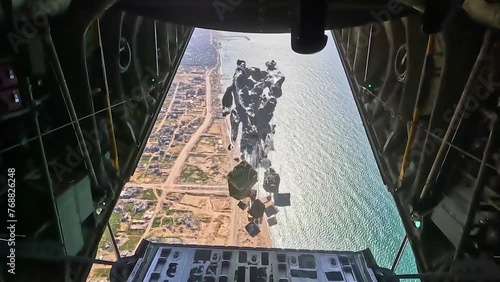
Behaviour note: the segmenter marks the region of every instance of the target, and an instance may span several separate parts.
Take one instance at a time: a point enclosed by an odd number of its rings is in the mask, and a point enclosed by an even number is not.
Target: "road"
[[[155,134],[158,133],[161,128],[163,128],[164,123],[165,123],[168,116],[174,103],[177,92],[179,85],[179,83],[177,83],[176,87],[172,96],[172,99],[165,113],[165,115],[162,121],[161,122],[156,128],[154,132]],[[143,174],[145,177],[148,173],[148,170],[152,160],[153,156],[154,155],[152,155],[145,166],[144,171],[140,174]],[[171,144],[173,140],[174,137],[172,133],[172,137],[171,140],[169,144]],[[138,175],[132,178],[135,180]],[[166,149],[168,149],[169,145]],[[163,155],[162,159],[164,157]]]
[[[162,121],[157,128],[154,133],[158,133],[161,128],[163,128],[163,126],[167,119],[173,105],[175,100],[178,88],[180,83],[177,83],[176,87],[172,96],[172,100],[171,100],[168,108],[167,109],[165,113],[165,115]]]
[[[227,190],[227,186],[225,185],[214,185],[194,184],[176,184],[172,186],[175,187],[180,187],[204,189],[211,189],[213,190],[214,188],[219,189],[223,189]],[[126,186],[139,186],[145,188],[163,189],[162,188],[163,184],[146,184],[131,182],[130,182],[126,184],[128,185]]]
[[[198,188],[202,188],[209,189],[218,188],[227,190],[228,189],[227,185],[208,185],[184,184],[176,184],[175,187],[181,187]]]
[[[198,141],[202,133],[207,130],[210,125],[212,121],[211,89],[210,82],[210,75],[214,69],[211,69],[206,76],[206,89],[207,87],[206,95],[206,99],[207,113],[203,123],[191,137],[178,156],[176,162],[175,162],[167,179],[163,186],[164,187],[173,186],[176,179],[180,173],[189,154]]]
[[[230,246],[238,246],[237,238],[238,230],[237,231],[238,221],[238,216],[239,208],[237,205],[238,201],[230,197],[231,205],[231,212],[229,230],[228,240],[227,244]],[[230,131],[230,123],[228,122],[229,118],[225,118],[226,131],[222,129],[222,139],[224,143],[225,148],[227,148],[229,144],[233,145],[231,141],[230,136],[231,136]],[[228,160],[233,166],[237,164],[235,160],[234,153],[235,148],[233,146],[233,150],[226,151],[226,153]]]
[[[238,211],[239,207],[237,206],[237,202],[235,199],[231,198],[232,203],[231,208],[231,214],[230,218],[231,220],[229,228],[228,243],[229,246],[237,246],[237,227]]]
[[[210,76],[213,71],[218,68],[220,64],[220,59],[216,66],[207,72],[205,81],[206,83],[206,109],[207,111],[203,123],[191,137],[178,156],[176,161],[173,166],[169,175],[165,182],[161,187],[162,190],[169,190],[173,188],[175,180],[179,175],[190,152],[196,144],[204,131],[206,131],[211,124],[212,120],[212,102],[211,89]],[[165,201],[167,193],[166,192],[161,195],[156,206],[153,214],[151,218],[154,219],[156,215],[160,212],[163,206],[162,203]],[[150,220],[148,226],[139,242],[146,238],[153,224],[154,220]]]
[[[177,189],[173,188],[175,189],[168,189],[167,192],[173,192],[191,194],[204,194],[211,195],[224,196],[228,196],[228,194],[227,189],[223,190],[215,190],[195,189],[191,190],[181,189]]]

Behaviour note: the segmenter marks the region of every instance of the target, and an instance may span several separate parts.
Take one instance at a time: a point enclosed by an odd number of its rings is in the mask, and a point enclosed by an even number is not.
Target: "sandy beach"
[[[232,203],[232,219],[231,226],[234,226],[236,230],[234,237],[228,239],[228,245],[259,247],[272,247],[272,240],[266,218],[265,217],[260,226],[261,232],[256,236],[252,238],[248,234],[244,228],[248,221],[248,214],[246,210],[244,211],[238,208],[237,203],[239,202],[234,199],[231,199]],[[221,57],[219,51],[219,39],[221,35],[213,31],[210,32],[216,36],[211,36],[212,40],[212,44],[215,48],[217,52],[217,59],[218,61],[216,70],[214,73],[214,78],[213,80],[218,82],[218,88],[222,91],[214,91],[214,93],[218,93],[217,99],[221,101],[226,85],[222,85],[221,78],[223,75],[232,76],[232,73],[224,74],[220,66],[221,64]],[[228,127],[229,123],[226,119],[223,123],[223,137],[229,145],[230,140],[229,133],[230,131]],[[238,152],[239,148],[235,147],[233,150],[228,152],[228,161],[231,165],[233,167],[238,164],[234,159],[235,157],[234,152]],[[249,200],[245,203],[249,204]],[[236,62],[233,63],[236,67]]]

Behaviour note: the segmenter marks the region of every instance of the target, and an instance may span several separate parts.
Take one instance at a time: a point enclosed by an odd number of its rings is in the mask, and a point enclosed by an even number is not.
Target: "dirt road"
[[[203,123],[191,137],[178,156],[176,162],[175,162],[167,179],[160,189],[164,190],[169,188],[171,189],[173,188],[175,180],[179,175],[190,152],[196,144],[204,131],[206,131],[211,124],[212,120],[212,102],[210,76],[212,72],[218,68],[220,64],[220,59],[216,66],[207,72],[205,81],[206,83],[206,107],[207,111]],[[162,209],[162,204],[166,197],[167,193],[162,193],[162,194],[156,206],[153,214],[151,218],[155,218],[156,214]],[[153,224],[153,220],[150,221],[141,239],[141,240],[146,238]]]
[[[183,188],[181,187],[190,188],[194,188],[211,190],[215,189],[217,190],[221,189],[220,190],[224,189],[227,190],[227,185],[214,185],[194,184],[176,184],[172,186],[175,188]],[[130,182],[126,185],[131,186],[139,186],[145,188],[162,189],[163,184],[146,184],[131,182]]]
[[[169,106],[166,111],[165,114],[165,115],[162,121],[156,129],[154,133],[158,133],[161,128],[163,128],[164,123],[165,123],[168,116],[174,103],[176,96],[179,85],[179,83],[177,83],[176,87],[172,96],[172,100],[170,102]]]
[[[231,199],[231,212],[229,229],[228,242],[227,244],[230,246],[238,246],[237,236],[238,216],[239,207],[237,205],[238,201],[232,198]],[[224,143],[224,147],[227,148],[229,144],[233,145],[230,138],[230,131],[229,129],[230,125],[226,117],[222,130],[222,139]],[[230,163],[233,168],[238,163],[234,160],[235,156],[234,149],[230,151],[226,151],[227,159]]]
[[[231,198],[231,213],[230,220],[231,220],[229,228],[228,245],[231,246],[237,246],[237,230],[238,209],[237,202],[236,200]]]

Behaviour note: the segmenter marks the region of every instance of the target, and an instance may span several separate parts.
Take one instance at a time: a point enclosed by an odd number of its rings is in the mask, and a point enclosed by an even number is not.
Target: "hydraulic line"
[[[84,158],[85,164],[90,175],[91,184],[95,187],[99,187],[99,185],[96,174],[94,170],[89,151],[84,138],[83,134],[73,103],[72,99],[58,56],[51,34],[49,29],[47,28],[43,37],[45,45],[47,48],[47,54],[48,58],[52,61],[57,80],[60,86],[64,101],[70,116],[82,154]]]
[[[109,126],[109,134],[113,156],[115,169],[119,172],[119,165],[118,152],[115,134],[114,130],[114,126],[112,113],[111,106],[107,76],[105,63],[104,58],[104,53],[102,45],[101,32],[100,21],[98,18],[96,21],[97,29],[98,43],[100,51],[103,71],[104,80],[105,88],[105,102],[107,110],[107,114]]]
[[[391,272],[392,270],[394,272],[399,264],[400,261],[406,247],[409,239],[408,235],[406,234],[401,244],[395,259],[391,268]]]
[[[116,257],[118,261],[122,258],[121,257],[119,250],[114,233],[112,229],[111,225],[108,220],[107,228],[113,245],[113,248],[115,252]]]
[[[364,82],[368,81],[367,80],[368,69],[369,65],[371,49],[372,40],[373,24],[371,24],[370,27],[370,31],[369,35],[367,52],[365,68],[364,73]]]
[[[37,137],[39,141],[40,150],[43,161],[43,172],[45,176],[52,203],[53,210],[56,216],[58,235],[62,245],[65,245],[65,239],[63,235],[61,223],[59,210],[57,206],[57,200],[54,191],[53,183],[50,174],[43,140],[38,117],[39,112],[36,108],[36,104],[33,96],[32,87],[30,81],[26,79],[28,89],[29,97],[29,105],[32,110],[37,133]],[[66,253],[66,248],[63,248],[65,255]]]
[[[405,174],[410,152],[418,125],[420,118],[420,112],[426,101],[430,91],[430,83],[432,76],[434,68],[434,59],[435,45],[436,35],[434,34],[429,35],[427,49],[421,76],[413,114],[413,118],[410,129],[407,142],[404,153],[402,161],[400,170],[399,179],[400,183],[403,181]]]
[[[462,233],[460,237],[459,243],[456,249],[454,256],[454,260],[458,259],[461,256],[465,241],[469,238],[470,227],[476,215],[477,207],[479,205],[485,186],[485,182],[488,159],[491,157],[492,152],[494,148],[495,141],[498,130],[498,119],[495,113],[487,113],[486,114],[490,120],[490,133],[484,150],[483,155],[478,174],[474,187],[473,193],[471,198],[467,209],[467,213]]]
[[[364,91],[361,93],[365,93],[371,96],[377,101],[383,105],[384,111],[388,113],[391,118],[399,120],[408,123],[412,121],[404,119],[403,115],[395,111],[388,106],[387,103],[382,100],[368,89],[364,87],[360,88]],[[481,159],[477,157],[471,153],[455,145],[448,141],[448,146],[456,150],[462,154],[479,163],[481,163]],[[440,142],[443,142],[443,139],[439,136],[430,131],[426,128],[418,124],[417,128],[423,131],[427,134]],[[489,169],[496,171],[496,167],[488,162],[486,165]]]
[[[457,129],[457,125],[473,92],[474,86],[475,88],[477,78],[483,65],[487,59],[487,54],[491,46],[491,41],[492,33],[489,29],[485,34],[482,46],[475,63],[470,73],[469,77],[455,111],[446,132],[437,154],[420,195],[420,199],[423,199],[432,186],[445,159],[445,156],[451,139]]]

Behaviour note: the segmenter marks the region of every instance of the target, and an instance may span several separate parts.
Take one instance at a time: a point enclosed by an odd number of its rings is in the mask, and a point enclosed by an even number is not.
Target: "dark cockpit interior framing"
[[[195,28],[258,33],[290,33],[290,46],[295,52],[307,55],[323,50],[330,32],[336,45],[381,176],[394,200],[406,232],[393,266],[397,266],[401,254],[407,244],[412,247],[422,281],[447,281],[496,280],[500,275],[500,146],[498,117],[500,104],[500,2],[492,0],[188,0],[2,0],[0,12],[0,145],[0,219],[7,228],[0,230],[1,276],[2,281],[85,281],[93,263],[107,263],[95,259],[98,244],[123,187],[135,170],[180,62]],[[314,280],[316,274],[305,266],[283,275]],[[376,265],[367,253],[359,253],[366,257],[352,264],[364,270]],[[128,260],[116,269],[128,278],[137,260]],[[15,236],[15,255],[16,275],[10,276],[8,263],[12,261],[11,236]],[[375,271],[376,281],[397,281],[395,276]],[[189,271],[173,265],[165,268],[165,275]],[[256,266],[245,279],[256,277],[260,277],[261,270]],[[143,247],[145,257],[162,246]],[[337,281],[339,273],[333,271],[324,281]],[[316,262],[323,256],[315,254]]]

